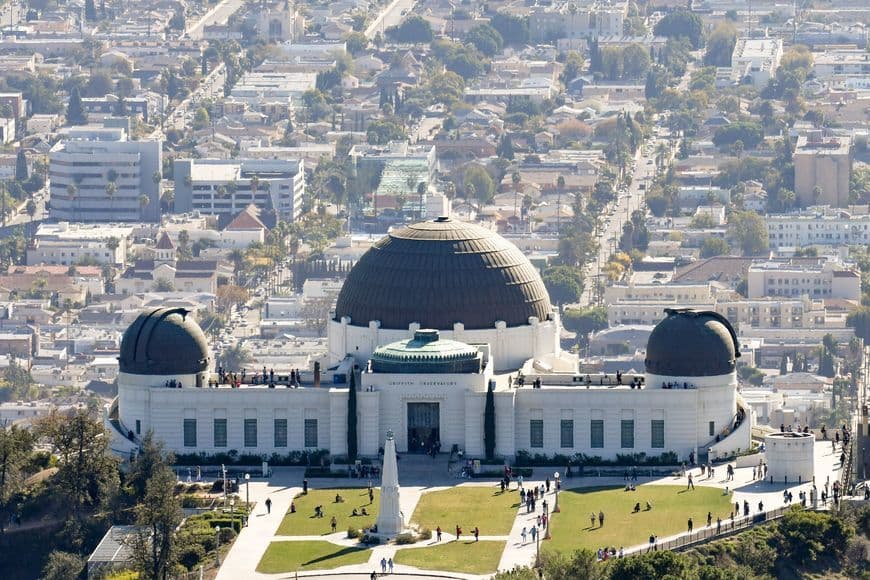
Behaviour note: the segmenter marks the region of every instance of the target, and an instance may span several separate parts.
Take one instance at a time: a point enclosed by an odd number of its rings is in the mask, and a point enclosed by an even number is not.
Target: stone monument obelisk
[[[396,449],[393,433],[390,429],[387,433],[384,448],[380,502],[380,511],[376,522],[378,535],[389,536],[395,536],[404,530],[404,524],[400,508],[399,484],[398,479]]]

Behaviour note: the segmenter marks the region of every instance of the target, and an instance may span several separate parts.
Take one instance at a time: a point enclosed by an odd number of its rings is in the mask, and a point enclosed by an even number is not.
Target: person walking
[[[717,517],[717,534],[720,534],[722,530],[722,521],[721,517]]]
[[[272,502],[271,498],[267,498],[265,502],[265,505],[267,509],[267,514],[270,514],[271,512],[271,508]]]
[[[475,540],[475,542],[478,542],[479,540],[479,528],[476,526],[475,526],[473,531]]]
[[[689,489],[694,490],[695,486],[694,487],[693,476],[689,473],[688,478],[687,490]]]
[[[442,539],[442,530],[439,525],[436,529],[436,536],[437,540],[435,541],[440,542]]]
[[[710,527],[712,524],[712,513],[708,511],[707,522],[707,527]]]
[[[336,532],[337,524],[337,520],[335,516],[332,516],[331,520],[331,524],[332,532],[334,533]]]
[[[596,517],[594,513],[591,513],[590,516],[590,528],[595,528]]]
[[[535,543],[538,533],[537,526],[532,526],[530,530],[531,537],[531,541]]]
[[[598,517],[600,527],[603,527],[605,516],[603,512],[604,511],[600,511]]]
[[[688,520],[687,525],[689,534],[690,533],[692,533],[693,529],[693,519],[690,517]]]
[[[458,541],[460,538],[462,531],[460,526],[456,524],[455,529],[455,536],[456,536],[455,540]]]
[[[390,574],[394,573],[393,572],[394,567],[394,563],[392,558],[389,558],[388,563],[388,569]]]
[[[649,546],[647,552],[648,553],[653,550],[653,547],[655,543],[655,537],[652,533],[649,537]]]
[[[387,568],[387,561],[385,557],[384,556],[380,562],[383,575],[384,574],[386,574]]]
[[[525,545],[527,538],[527,530],[525,526],[524,526],[521,531],[522,545]]]

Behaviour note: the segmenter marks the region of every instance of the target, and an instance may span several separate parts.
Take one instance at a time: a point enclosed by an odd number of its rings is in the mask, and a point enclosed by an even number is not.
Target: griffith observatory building
[[[618,454],[676,452],[681,460],[708,450],[717,458],[750,447],[752,413],[737,391],[736,360],[740,355],[735,331],[727,320],[715,312],[670,310],[649,336],[644,374],[621,376],[580,373],[578,357],[560,349],[561,322],[537,270],[515,246],[490,230],[444,217],[395,229],[366,252],[348,274],[328,326],[328,360],[301,372],[301,384],[279,375],[264,381],[259,369],[247,369],[246,382],[237,388],[216,383],[213,357],[204,334],[190,313],[178,307],[143,311],[123,335],[119,357],[118,396],[108,409],[115,450],[132,451],[148,430],[176,453],[198,453],[285,454],[291,451],[325,449],[334,455],[346,454],[350,373],[355,373],[359,454],[375,457],[388,431],[393,431],[399,452],[424,452],[437,444],[443,452],[458,447],[470,458],[484,455],[484,420],[487,391],[493,389],[496,455],[511,458],[521,450],[533,454],[580,454],[614,460]]]

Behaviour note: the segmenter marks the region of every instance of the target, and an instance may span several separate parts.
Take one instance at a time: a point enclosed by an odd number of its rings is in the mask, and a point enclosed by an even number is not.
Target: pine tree
[[[66,117],[67,117],[67,125],[76,125],[85,124],[87,120],[83,106],[80,91],[78,87],[74,86],[70,94]]]
[[[347,425],[347,456],[350,461],[354,461],[358,454],[357,419],[357,399],[355,379],[355,370],[352,368],[350,372],[350,378],[348,392]]]
[[[92,22],[97,20],[97,13],[95,5],[94,0],[85,0],[85,16],[86,20]]]
[[[201,57],[201,72],[202,76],[206,76],[208,73],[208,61],[205,55],[205,53],[203,53]]]
[[[28,181],[29,177],[29,172],[27,162],[27,158],[23,148],[19,148],[17,153],[15,173],[15,179],[20,182]]]
[[[485,455],[486,459],[491,460],[495,454],[495,443],[496,436],[495,413],[493,385],[494,384],[490,383],[486,395],[484,414],[484,435]]]
[[[788,358],[787,354],[783,353],[780,364],[780,375],[784,375],[788,373]]]

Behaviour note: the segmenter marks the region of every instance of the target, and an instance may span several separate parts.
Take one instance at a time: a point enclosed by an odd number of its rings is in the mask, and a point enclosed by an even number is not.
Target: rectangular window
[[[709,424],[709,436],[711,436],[711,437],[715,435],[715,423],[714,421],[710,421]]]
[[[574,448],[574,421],[571,419],[561,419],[560,432],[561,448]]]
[[[274,447],[287,447],[287,419],[274,419]]]
[[[591,448],[604,448],[604,421],[600,419],[593,419],[590,423],[590,444]]]
[[[621,420],[621,448],[634,448],[634,420]]]
[[[539,419],[532,419],[530,422],[530,447],[535,448],[543,448],[543,420]]]
[[[651,420],[651,448],[664,448],[664,420]]]
[[[185,447],[196,447],[197,443],[196,430],[196,419],[184,419],[183,424],[183,443]]]
[[[316,448],[318,445],[318,419],[304,419],[304,446],[310,448]]]
[[[257,439],[257,419],[244,419],[244,447],[257,447],[258,444]]]
[[[215,448],[227,447],[227,418],[221,418],[219,419],[214,419],[213,427],[214,445]]]
[[[135,424],[135,431],[136,435],[140,435],[141,433],[141,421],[138,419],[136,419]]]

